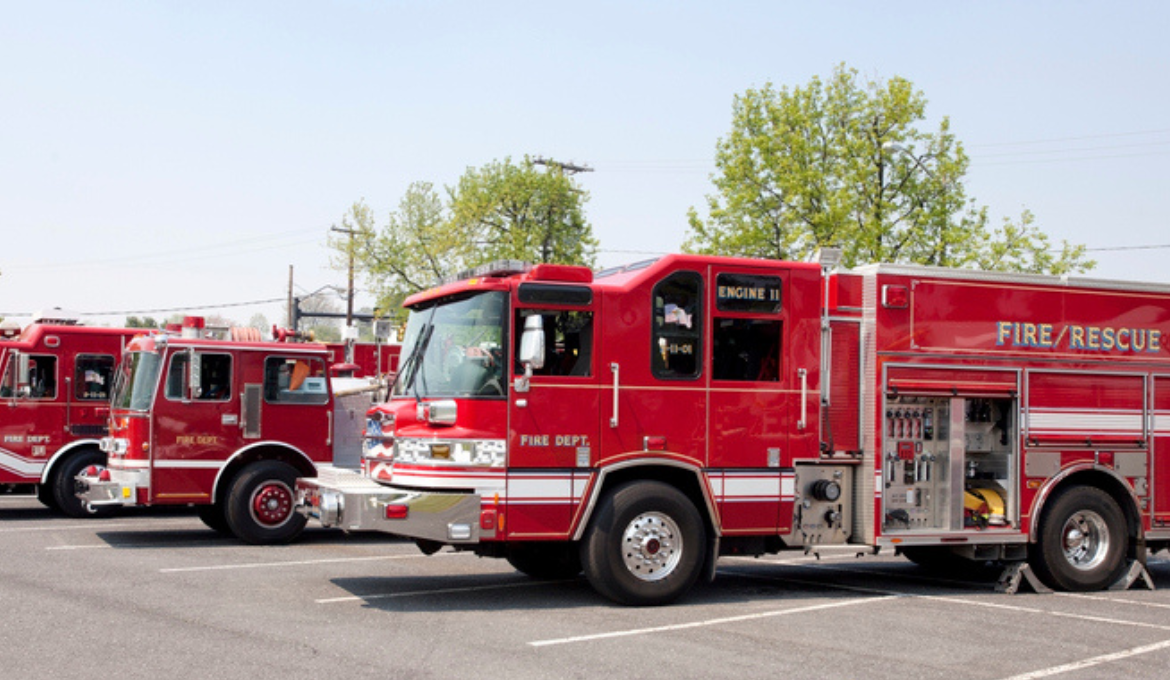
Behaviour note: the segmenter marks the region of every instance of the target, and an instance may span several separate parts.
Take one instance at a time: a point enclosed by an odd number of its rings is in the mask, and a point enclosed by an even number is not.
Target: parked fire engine
[[[713,578],[716,557],[847,544],[897,551],[922,564],[948,564],[963,558],[1009,564],[1004,583],[1085,591],[1149,580],[1143,559],[1170,542],[1170,286],[880,264],[838,273],[832,265],[691,256],[669,256],[595,274],[583,267],[546,265],[488,270],[410,297],[401,371],[389,402],[371,411],[361,474],[321,467],[318,477],[298,480],[298,509],[328,525],[411,537],[427,553],[445,546],[506,558],[516,569],[538,578],[584,574],[598,591],[619,603],[659,604],[674,600],[701,577]]]
[[[397,368],[401,347],[398,342],[352,342],[348,348],[346,342],[321,342],[329,351],[331,375],[345,374],[343,377],[369,377],[380,378],[393,375]],[[313,333],[278,328],[274,325],[271,336],[278,341],[313,341]],[[352,361],[347,361],[347,353],[351,355]]]
[[[126,343],[138,331],[127,329],[83,327],[73,317],[62,317],[57,311],[39,316],[23,330],[9,322],[0,337],[0,485],[11,489],[35,486],[38,499],[47,506],[78,518],[96,512],[73,495],[73,478],[83,468],[106,460],[99,448],[100,438],[106,434],[109,392],[117,361]]]
[[[396,343],[382,343],[354,342],[352,346],[352,362],[346,362],[347,347],[345,343],[324,343],[330,352],[331,369],[334,374],[345,373],[352,377],[376,377],[393,375],[397,367],[401,345]]]
[[[200,337],[201,319],[190,317],[179,336],[161,333],[135,338],[127,348],[113,388],[109,436],[100,442],[109,459],[106,467],[91,467],[76,478],[76,491],[83,501],[95,507],[174,505],[197,505],[201,520],[211,528],[255,544],[291,542],[302,530],[306,519],[293,512],[293,485],[298,476],[312,475],[320,462],[357,468],[361,445],[361,421],[378,383],[359,379],[329,379],[329,350],[317,343],[281,343],[256,340],[219,340]]]

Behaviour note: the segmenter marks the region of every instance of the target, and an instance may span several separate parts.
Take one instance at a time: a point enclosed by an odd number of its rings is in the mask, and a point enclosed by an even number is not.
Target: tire
[[[563,579],[573,578],[581,573],[582,567],[578,545],[570,543],[519,543],[510,547],[505,559],[519,572],[538,580]]]
[[[75,478],[91,465],[105,466],[107,461],[105,454],[95,448],[85,448],[79,450],[60,462],[51,479],[52,489],[45,491],[52,496],[56,509],[71,517],[79,518],[102,517],[111,515],[115,510],[115,506],[92,506],[78,498],[75,491]]]
[[[56,488],[54,484],[41,484],[37,485],[36,493],[38,501],[51,510],[60,511],[59,507],[56,500],[54,490]]]
[[[295,512],[295,480],[299,476],[296,470],[289,465],[278,461],[261,461],[247,466],[232,482],[225,509],[226,522],[232,533],[241,540],[253,544],[283,544],[293,541],[305,527],[308,518]]]
[[[200,519],[205,525],[218,533],[226,535],[232,535],[232,530],[228,523],[222,502],[211,505],[199,506],[197,513]]]
[[[1125,568],[1129,540],[1124,516],[1116,501],[1102,490],[1089,487],[1072,487],[1052,499],[1041,520],[1038,542],[1031,547],[1029,561],[1041,580],[1053,588],[1069,591],[1089,591],[1105,589],[1119,579]]]
[[[707,538],[704,522],[694,504],[678,489],[660,482],[631,482],[617,488],[603,499],[581,545],[581,558],[586,576],[595,590],[613,601],[627,605],[663,605],[674,601],[694,584],[703,567]]]

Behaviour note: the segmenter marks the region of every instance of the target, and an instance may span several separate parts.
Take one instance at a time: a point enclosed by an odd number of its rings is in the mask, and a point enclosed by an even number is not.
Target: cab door
[[[783,269],[717,265],[710,268],[708,294],[710,371],[708,425],[708,458],[716,498],[726,533],[772,531],[778,528],[782,496],[792,496],[792,468],[791,433],[809,424],[802,422],[799,404],[802,383],[808,388],[808,367],[796,365],[787,350],[791,343],[789,300],[790,271]]]
[[[225,352],[201,352],[186,348],[169,353],[161,398],[156,400],[152,439],[150,449],[152,502],[161,504],[210,502],[215,478],[238,441],[239,399],[234,390],[235,356]]]
[[[0,482],[9,483],[38,482],[48,460],[64,443],[64,409],[61,404],[66,394],[58,386],[58,357],[48,354],[27,354],[14,349],[3,353],[3,375],[0,385],[0,407],[5,408],[5,415],[0,420]]]
[[[567,539],[575,514],[580,510],[591,467],[597,459],[600,415],[599,368],[595,322],[601,318],[600,301],[587,286],[561,284],[523,283],[517,290],[512,324],[513,370],[516,379],[509,390],[509,413],[507,501],[506,530],[509,537],[546,540]],[[540,359],[525,366],[521,359],[521,345],[542,345]]]
[[[279,441],[294,447],[303,452],[315,462],[324,462],[332,459],[333,413],[329,406],[331,395],[327,367],[323,357],[289,354],[265,356],[263,364],[262,403],[245,404],[244,436],[264,441]]]

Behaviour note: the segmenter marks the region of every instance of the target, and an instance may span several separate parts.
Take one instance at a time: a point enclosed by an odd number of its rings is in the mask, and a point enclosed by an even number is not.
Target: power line
[[[12,270],[33,271],[67,269],[76,269],[114,265],[141,264],[161,264],[211,258],[224,256],[219,251],[226,249],[232,249],[231,255],[300,245],[317,241],[298,240],[286,243],[265,244],[265,242],[302,236],[309,233],[321,233],[319,227],[311,230],[304,230],[275,235],[260,236],[208,245],[189,247],[178,250],[161,251],[134,255],[126,255],[108,258],[89,259],[81,261],[55,262],[36,265],[8,265],[5,269]],[[257,244],[250,248],[240,248],[250,244]]]
[[[1058,138],[1009,142],[999,142],[969,145],[973,148],[980,148],[1034,145],[1101,139],[1147,135],[1170,134],[1170,129],[1160,129],[1156,130],[1088,135]]]
[[[76,312],[81,316],[114,316],[148,314],[166,313],[188,311],[198,311],[212,309],[244,307],[282,302],[283,298],[270,299],[242,302],[200,305],[142,310],[107,311],[93,312]],[[33,316],[32,312],[0,312],[1,317],[16,317]]]
[[[1111,251],[1134,251],[1149,250],[1166,249],[1170,248],[1170,244],[1163,244],[1159,245],[1147,245],[1125,246],[1085,248],[1086,251],[1096,252]]]

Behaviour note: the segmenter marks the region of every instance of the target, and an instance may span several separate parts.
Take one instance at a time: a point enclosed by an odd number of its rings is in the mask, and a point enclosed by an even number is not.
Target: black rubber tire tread
[[[705,525],[696,507],[687,496],[673,486],[655,481],[633,481],[619,486],[603,498],[581,544],[581,560],[587,579],[596,591],[619,604],[641,606],[655,606],[669,604],[689,590],[700,575],[705,560],[707,537]],[[680,561],[669,575],[657,581],[640,580],[628,571],[623,560],[623,535],[627,526],[638,516],[646,512],[657,512],[668,516],[677,524],[682,537],[682,550]]]
[[[233,535],[232,530],[228,523],[223,503],[222,501],[215,504],[199,506],[197,512],[200,519],[206,526],[220,534],[229,535]]]
[[[73,452],[64,460],[59,462],[56,470],[51,479],[52,487],[51,492],[56,508],[67,516],[79,518],[105,517],[114,513],[116,506],[106,506],[94,507],[82,502],[75,492],[75,477],[92,465],[105,466],[107,461],[106,455],[96,448],[86,447]]]
[[[37,486],[36,494],[39,502],[49,509],[61,512],[56,500],[54,490],[56,486],[51,483],[46,484],[41,484]]]
[[[225,509],[227,524],[233,534],[241,540],[256,545],[289,543],[299,536],[307,522],[307,518],[290,509],[290,514],[286,521],[277,526],[266,526],[259,523],[251,514],[250,505],[254,491],[271,481],[286,485],[290,491],[295,490],[295,483],[298,473],[294,468],[283,462],[269,460],[252,463],[243,469],[232,482]]]
[[[1029,562],[1042,581],[1054,589],[1069,591],[1093,591],[1107,588],[1119,579],[1125,569],[1129,538],[1123,513],[1115,500],[1103,490],[1085,486],[1075,486],[1062,491],[1050,501],[1043,514],[1037,543],[1031,546]],[[1069,564],[1063,552],[1062,531],[1067,520],[1074,514],[1083,510],[1096,512],[1105,521],[1109,536],[1109,551],[1103,563],[1090,570],[1081,570]]]
[[[578,576],[582,570],[579,549],[576,544],[566,542],[548,543],[541,542],[535,543],[514,543],[509,549],[506,558],[509,564],[522,573],[537,580],[566,579]]]

